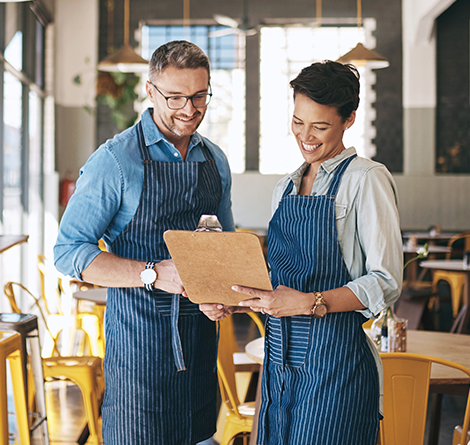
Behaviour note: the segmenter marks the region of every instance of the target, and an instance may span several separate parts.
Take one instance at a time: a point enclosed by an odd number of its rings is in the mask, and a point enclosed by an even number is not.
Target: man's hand
[[[239,309],[235,306],[229,306],[221,304],[213,303],[215,304],[209,303],[204,303],[199,305],[200,310],[212,321],[218,321],[223,319],[237,311]]]
[[[181,294],[184,290],[183,284],[180,278],[172,259],[167,259],[169,260],[164,260],[155,264],[154,268],[157,274],[157,279],[154,284],[154,287],[170,293]]]

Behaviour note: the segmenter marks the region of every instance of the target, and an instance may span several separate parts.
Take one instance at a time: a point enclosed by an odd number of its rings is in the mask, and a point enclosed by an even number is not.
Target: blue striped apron
[[[358,312],[328,313],[325,317],[316,319],[305,315],[277,318],[268,315],[266,326],[265,361],[257,444],[319,445],[376,445],[379,423],[379,385],[377,368],[362,327],[365,318]],[[304,292],[324,291],[341,287],[351,280],[343,258],[336,232],[335,197],[343,174],[353,157],[341,162],[337,168],[331,185],[326,195],[311,196],[289,195],[293,188],[293,182],[289,184],[269,225],[268,244],[268,256],[273,287],[283,285]]]
[[[198,306],[182,296],[157,290],[149,292],[142,288],[110,288],[108,292],[106,322],[106,351],[104,365],[106,388],[103,406],[103,437],[105,445],[191,445],[211,437],[216,429],[216,410],[217,376],[213,369],[216,352],[216,325],[199,311]],[[201,214],[217,214],[222,192],[221,179],[213,157],[208,148],[202,145],[205,162],[164,163],[152,161],[145,142],[141,122],[136,125],[144,168],[144,178],[141,199],[134,218],[111,246],[110,251],[118,256],[144,261],[170,259],[162,234],[168,229],[195,230]]]

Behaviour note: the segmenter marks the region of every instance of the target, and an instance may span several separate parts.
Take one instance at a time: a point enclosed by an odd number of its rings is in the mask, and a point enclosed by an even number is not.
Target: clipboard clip
[[[201,215],[198,225],[195,231],[197,232],[206,231],[211,231],[222,232],[222,227],[216,215]]]

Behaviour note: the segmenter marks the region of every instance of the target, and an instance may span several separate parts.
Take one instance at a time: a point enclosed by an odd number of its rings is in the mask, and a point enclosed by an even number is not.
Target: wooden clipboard
[[[164,239],[177,269],[190,300],[195,303],[220,303],[228,305],[237,305],[241,301],[248,298],[246,295],[235,292],[230,288],[234,285],[240,285],[265,290],[272,290],[271,283],[259,238],[254,233],[201,231],[201,232],[169,230],[164,233]]]

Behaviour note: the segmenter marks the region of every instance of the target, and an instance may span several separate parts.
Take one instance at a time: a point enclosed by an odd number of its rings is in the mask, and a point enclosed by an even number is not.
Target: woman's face
[[[324,105],[319,104],[302,94],[296,94],[294,106],[294,113],[292,121],[292,130],[306,163],[319,165],[323,162],[341,153],[345,148],[342,141],[344,131],[354,123],[355,117],[355,111],[353,111],[350,117],[343,122],[342,118],[338,113],[336,108],[332,106]]]

